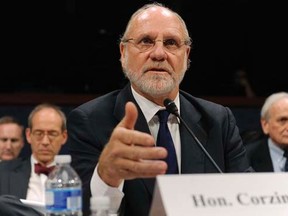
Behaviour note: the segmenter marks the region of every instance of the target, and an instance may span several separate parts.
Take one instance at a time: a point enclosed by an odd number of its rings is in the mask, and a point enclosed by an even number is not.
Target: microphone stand
[[[183,120],[179,114],[178,109],[174,102],[170,98],[169,100],[168,98],[164,100],[164,104],[166,108],[167,111],[175,115],[180,121],[184,126],[186,129],[194,139],[198,145],[208,158],[213,165],[217,170],[219,173],[223,173],[222,171],[216,163],[211,156],[204,147],[196,136],[193,132],[188,126],[184,120]]]

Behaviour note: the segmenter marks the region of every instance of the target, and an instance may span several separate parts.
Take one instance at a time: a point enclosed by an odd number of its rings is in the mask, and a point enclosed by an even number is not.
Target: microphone
[[[214,160],[204,147],[202,144],[193,132],[188,126],[181,116],[179,114],[178,109],[175,103],[171,99],[167,98],[166,98],[163,103],[166,108],[166,110],[170,113],[175,115],[185,127],[186,129],[194,139],[200,148],[204,153],[206,156],[217,170],[219,173],[223,173],[222,171]]]

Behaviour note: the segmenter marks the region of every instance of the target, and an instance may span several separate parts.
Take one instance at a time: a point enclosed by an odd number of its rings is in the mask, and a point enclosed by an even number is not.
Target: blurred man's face
[[[24,145],[23,130],[20,126],[14,123],[8,123],[6,124],[1,124],[0,127],[0,160],[10,160],[14,159],[18,157]]]
[[[62,131],[62,126],[63,122],[59,114],[54,110],[50,108],[46,108],[36,113],[32,120],[32,128],[26,128],[26,137],[28,142],[31,146],[33,156],[37,159],[38,162],[44,165],[51,163],[54,159],[55,155],[56,155],[60,152],[62,145],[66,143],[67,137],[67,131]]]
[[[265,134],[269,135],[272,140],[281,147],[288,148],[288,99],[285,98],[277,102],[270,108],[269,113],[269,117],[267,120],[263,119],[261,119],[262,128]]]

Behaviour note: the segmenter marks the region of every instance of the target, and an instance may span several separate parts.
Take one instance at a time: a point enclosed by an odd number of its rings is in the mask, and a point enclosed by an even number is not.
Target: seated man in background
[[[246,147],[251,166],[253,167],[256,172],[288,172],[288,106],[288,92],[279,92],[271,95],[266,99],[264,104],[261,110],[261,119],[260,119],[263,132],[266,135],[265,138],[249,143],[245,145]]]
[[[23,134],[24,129],[23,125],[15,118],[11,116],[4,116],[0,118],[0,161],[9,160],[10,160],[14,159],[18,157],[24,145],[24,132]]]
[[[39,170],[39,166],[50,167],[55,165],[55,155],[57,155],[61,149],[62,145],[66,143],[67,138],[66,121],[66,117],[59,107],[51,104],[40,104],[33,109],[28,118],[28,126],[26,130],[26,137],[27,141],[31,146],[32,156],[25,160],[19,158],[14,160],[0,162],[0,195],[13,195],[23,199],[31,200],[32,201],[45,202],[45,182],[47,178],[48,172],[44,173],[37,172],[40,170],[45,170],[41,168]]]

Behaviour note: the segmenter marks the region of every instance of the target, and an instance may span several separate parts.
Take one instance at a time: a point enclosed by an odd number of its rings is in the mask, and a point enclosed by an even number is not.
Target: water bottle
[[[56,165],[53,171],[49,174],[48,178],[45,183],[45,196],[46,216],[82,216],[82,184],[81,180],[75,170],[70,166],[71,160],[71,155],[58,155],[55,157]]]
[[[105,196],[92,196],[90,199],[90,205],[91,215],[89,216],[107,216],[111,215],[109,213],[110,205],[110,201],[109,197]]]

